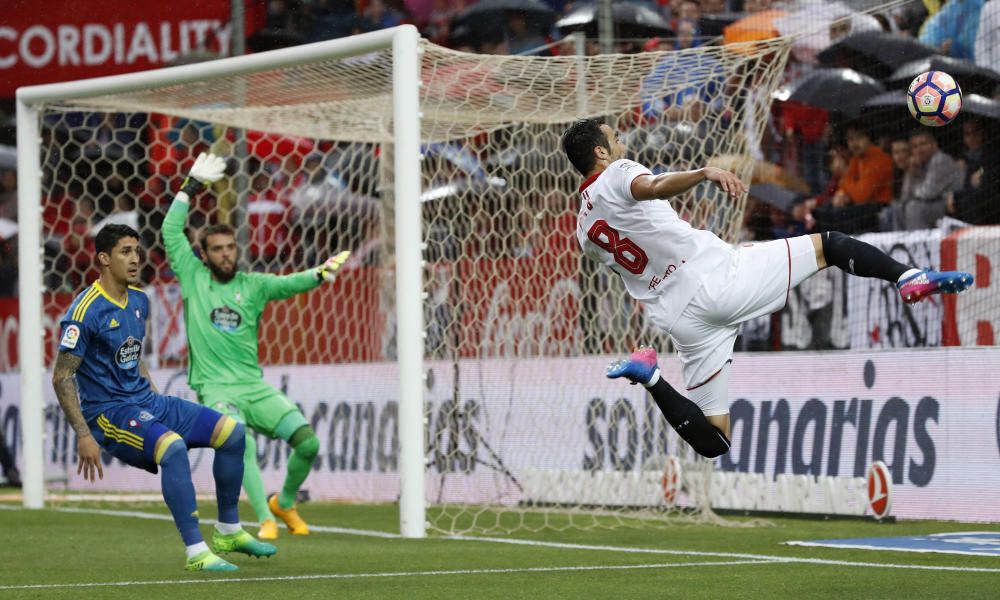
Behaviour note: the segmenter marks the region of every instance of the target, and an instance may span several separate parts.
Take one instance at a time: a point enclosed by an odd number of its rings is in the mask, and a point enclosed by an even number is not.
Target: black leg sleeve
[[[872,277],[882,279],[891,283],[896,283],[901,275],[911,268],[898,262],[874,246],[850,237],[838,231],[829,231],[821,234],[823,251],[827,264],[837,267],[851,274],[863,277]]]
[[[699,454],[708,458],[714,458],[729,452],[730,441],[723,432],[709,422],[699,407],[693,402],[676,391],[661,377],[658,381],[647,389],[668,422],[687,443]]]

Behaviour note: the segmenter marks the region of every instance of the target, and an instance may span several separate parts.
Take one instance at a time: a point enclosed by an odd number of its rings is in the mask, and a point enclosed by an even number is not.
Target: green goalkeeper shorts
[[[252,383],[217,385],[204,385],[197,391],[200,403],[232,417],[256,431],[272,438],[289,436],[302,426],[309,424],[297,406],[288,399],[282,392],[261,380]],[[284,431],[277,431],[280,423]]]

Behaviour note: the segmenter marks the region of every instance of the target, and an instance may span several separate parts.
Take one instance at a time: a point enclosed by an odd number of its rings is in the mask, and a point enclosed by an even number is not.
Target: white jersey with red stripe
[[[638,177],[652,175],[649,169],[633,161],[621,159],[612,163],[599,174],[590,178],[580,186],[581,204],[577,226],[577,238],[584,252],[620,275],[630,295],[643,304],[653,324],[669,333],[675,321],[700,288],[705,277],[732,256],[734,249],[710,231],[696,229],[681,218],[666,200],[638,201],[632,195],[631,184]]]

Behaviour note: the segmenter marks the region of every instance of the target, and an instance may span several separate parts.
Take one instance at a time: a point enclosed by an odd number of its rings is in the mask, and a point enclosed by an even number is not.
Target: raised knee
[[[216,449],[238,449],[241,453],[245,450],[246,442],[246,432],[244,426],[231,417],[227,416],[223,416],[217,423],[213,433],[210,445]]]
[[[314,458],[319,454],[320,444],[318,437],[313,433],[312,435],[304,439],[294,447],[296,453],[300,453],[304,458]]]
[[[154,448],[154,461],[158,464],[162,464],[177,455],[186,455],[188,449],[186,444],[181,436],[174,432],[167,432],[158,439]]]
[[[821,237],[824,253],[828,253],[832,250],[836,250],[844,241],[850,237],[838,231],[826,231],[821,234]]]

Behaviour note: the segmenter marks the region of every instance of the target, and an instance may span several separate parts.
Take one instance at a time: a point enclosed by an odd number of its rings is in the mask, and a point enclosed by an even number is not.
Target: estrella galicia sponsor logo
[[[229,333],[236,332],[242,321],[241,314],[227,307],[223,306],[215,308],[211,311],[210,316],[211,321],[214,327],[222,331]]]
[[[119,347],[116,352],[116,361],[119,367],[123,369],[131,369],[136,367],[138,363],[141,351],[141,343],[136,338],[129,336]]]

